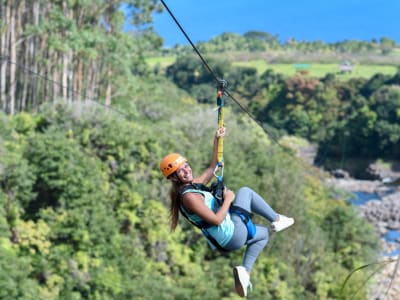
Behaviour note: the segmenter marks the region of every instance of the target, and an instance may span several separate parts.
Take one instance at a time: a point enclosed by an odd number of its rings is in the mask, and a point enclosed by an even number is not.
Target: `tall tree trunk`
[[[38,62],[37,57],[39,52],[37,48],[40,40],[38,36],[34,35],[30,40],[28,44],[29,50],[29,61],[28,65],[32,71],[33,70],[34,74],[30,74],[29,87],[28,98],[27,102],[28,102],[27,106],[35,107],[35,96],[38,94],[34,92],[37,87],[35,83],[37,78],[36,74],[38,73]],[[38,0],[34,0],[32,4],[32,20],[33,26],[39,26],[40,10],[40,4]]]
[[[56,51],[54,59],[53,76],[53,101],[57,99],[60,95],[60,60],[59,62],[60,53]]]
[[[64,100],[69,100],[70,95],[68,86],[69,84],[69,66],[72,59],[71,60],[72,54],[72,50],[68,49],[66,51],[62,53],[62,65],[63,67],[61,76],[62,80],[62,96]],[[68,11],[67,0],[63,0],[61,6],[62,4],[62,10],[64,15],[70,17],[71,17],[71,13],[72,12]]]
[[[43,81],[43,96],[42,103],[47,102],[48,102],[50,95],[49,96],[50,86],[50,81],[52,62],[52,50],[49,48],[48,43],[48,38],[44,49],[45,53],[45,58],[46,62],[45,69],[45,75]]]
[[[77,61],[77,65],[75,73],[75,87],[74,89],[75,93],[75,97],[76,101],[80,101],[81,100],[82,92],[82,80],[83,76],[82,75],[83,69],[83,65],[82,61],[78,56]]]
[[[112,79],[112,72],[111,67],[109,67],[106,78],[107,82],[106,92],[105,103],[106,106],[111,106],[111,102],[112,86],[111,77]]]
[[[9,78],[10,76],[9,96],[8,111],[12,116],[15,111],[15,102],[16,80],[16,66],[15,64],[17,60],[16,35],[16,31],[15,33],[16,27],[17,7],[17,3],[10,0],[10,7],[11,5],[10,16],[10,61],[11,59]],[[11,4],[13,2],[14,5]]]
[[[76,63],[76,59],[74,55],[74,53],[71,62],[71,69],[69,82],[69,86],[70,98],[72,102],[76,101]]]
[[[10,20],[11,6],[10,2],[1,2],[1,21],[2,19],[1,27],[0,48],[1,54],[0,81],[0,91],[1,109],[5,111],[7,110],[7,105],[8,101],[6,92],[7,88],[7,73],[9,57],[9,48]]]
[[[74,83],[73,78],[74,80],[73,65],[73,52],[70,48],[68,51],[68,73],[67,88],[68,94],[67,98],[70,102],[74,101],[74,87],[73,85]]]
[[[22,90],[20,94],[21,96],[19,105],[18,109],[23,112],[26,108],[28,93],[30,78],[30,73],[28,72],[22,72],[21,77],[20,75],[22,82]],[[27,39],[26,42],[26,47],[24,48],[25,52],[24,54],[25,60],[24,64],[29,67],[30,59],[30,55],[29,51],[31,39]]]
[[[27,13],[27,5],[25,0],[19,0],[16,9],[16,49],[17,53],[18,63],[16,67],[16,78],[15,109],[16,111],[20,111],[22,107],[25,100],[24,95],[25,94],[24,90],[27,85],[25,81],[26,74],[25,68],[27,67],[26,52],[27,42],[25,37],[23,35],[23,28],[28,21],[29,23],[29,16]]]
[[[91,60],[91,61],[88,68],[88,74],[86,84],[86,94],[88,99],[90,100],[94,100],[96,89],[95,91],[96,85],[96,64],[95,60]]]
[[[70,53],[69,49],[66,53],[65,51],[62,55],[63,57],[63,61],[62,80],[62,96],[64,100],[67,100],[68,96],[68,75],[69,57],[69,51]]]

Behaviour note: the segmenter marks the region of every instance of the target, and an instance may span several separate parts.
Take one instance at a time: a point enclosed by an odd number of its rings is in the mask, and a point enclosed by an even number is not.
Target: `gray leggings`
[[[256,235],[251,239],[247,241],[247,230],[246,226],[237,214],[231,214],[234,225],[234,232],[232,238],[224,248],[231,251],[239,249],[244,245],[247,245],[243,261],[243,265],[249,273],[250,272],[257,258],[268,242],[269,236],[268,230],[265,226],[257,225],[256,223]],[[271,222],[275,221],[278,217],[277,213],[272,209],[264,199],[251,189],[247,187],[242,187],[237,191],[234,201],[232,205],[240,207],[248,211],[259,215]]]

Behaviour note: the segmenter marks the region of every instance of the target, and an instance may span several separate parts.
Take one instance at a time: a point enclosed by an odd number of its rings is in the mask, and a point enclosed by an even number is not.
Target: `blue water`
[[[354,192],[354,198],[352,198],[349,200],[352,204],[357,206],[366,204],[368,201],[373,200],[380,200],[379,194],[375,193],[358,192]]]
[[[400,248],[397,249],[389,253],[385,253],[382,255],[391,257],[395,256],[400,255]]]
[[[394,243],[398,241],[400,241],[400,231],[390,230],[382,237],[384,238],[386,242]],[[400,248],[397,249],[389,253],[384,253],[385,256],[396,256],[400,254]]]
[[[395,242],[400,239],[400,232],[398,231],[393,230],[389,230],[384,236],[385,240],[389,242]]]
[[[356,206],[363,205],[372,200],[380,200],[380,196],[376,193],[356,192],[354,192],[354,197],[350,199],[349,198],[350,204],[351,203]],[[384,238],[386,242],[391,243],[395,243],[399,241],[400,241],[400,231],[390,230],[382,237]],[[400,248],[397,249],[389,253],[384,253],[385,256],[395,256],[400,255]]]

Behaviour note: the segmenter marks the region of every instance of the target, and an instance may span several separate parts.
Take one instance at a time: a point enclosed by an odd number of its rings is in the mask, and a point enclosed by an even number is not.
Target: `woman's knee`
[[[251,203],[250,199],[252,198],[252,191],[250,188],[246,187],[241,187],[236,193],[236,194],[233,205],[236,206],[240,207],[248,211],[251,211]]]
[[[248,187],[245,186],[245,187],[238,188],[240,189],[238,191],[237,194],[241,193],[239,194],[246,193],[244,194],[249,194],[253,192],[253,190]]]
[[[269,237],[269,233],[268,228],[264,227],[266,226],[256,225],[256,232],[255,239],[262,240],[264,240],[266,244],[267,242],[268,244]]]

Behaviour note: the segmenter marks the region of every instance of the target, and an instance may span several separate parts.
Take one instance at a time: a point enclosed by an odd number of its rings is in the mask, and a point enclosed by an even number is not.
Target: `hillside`
[[[79,299],[97,297],[112,299],[211,299],[233,297],[231,267],[240,263],[241,250],[227,257],[212,252],[196,230],[190,230],[184,221],[177,233],[171,234],[168,229],[168,186],[158,170],[158,162],[165,153],[177,150],[189,157],[194,170],[207,163],[216,122],[216,116],[211,107],[196,105],[194,100],[171,85],[157,84],[143,82],[143,94],[138,94],[134,114],[124,116],[92,103],[73,104],[57,103],[44,106],[38,114],[21,113],[11,117],[2,116],[1,155],[2,177],[0,223],[3,227],[0,251],[2,297],[31,297],[38,299]],[[355,267],[374,260],[373,229],[356,215],[352,208],[344,201],[332,199],[332,191],[326,189],[312,171],[283,149],[271,142],[260,128],[244,116],[237,116],[227,107],[226,119],[229,133],[226,139],[226,183],[235,190],[241,186],[250,186],[266,197],[276,209],[295,216],[298,225],[284,233],[272,236],[270,246],[259,259],[253,275],[255,288],[252,299],[316,299],[337,297],[345,277]],[[365,275],[359,273],[347,287],[344,298],[364,299],[365,291],[358,291],[356,298],[352,297]]]

